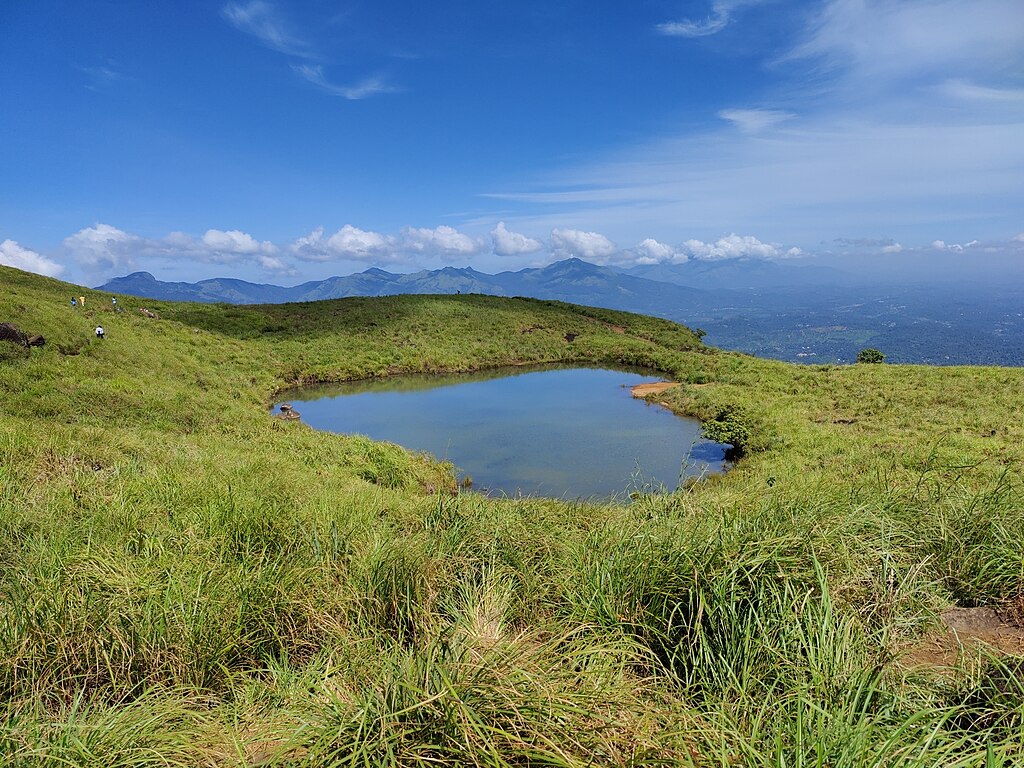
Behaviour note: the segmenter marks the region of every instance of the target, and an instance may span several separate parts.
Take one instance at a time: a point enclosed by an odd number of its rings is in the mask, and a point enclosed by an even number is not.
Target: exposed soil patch
[[[635,385],[631,389],[632,396],[638,398],[645,398],[650,395],[659,394],[678,385],[678,383],[672,382],[657,382],[653,383],[647,383]]]
[[[997,607],[988,606],[975,608],[951,608],[941,615],[945,628],[914,649],[904,657],[904,663],[910,666],[952,667],[962,650],[972,650],[982,645],[1003,654],[1024,655],[1024,607],[1019,600]]]

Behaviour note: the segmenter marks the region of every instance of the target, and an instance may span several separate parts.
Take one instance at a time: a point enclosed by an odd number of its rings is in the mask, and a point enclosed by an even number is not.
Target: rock
[[[44,346],[46,342],[44,337],[41,335],[35,335],[28,338],[27,345],[31,347],[39,347]]]
[[[11,322],[0,323],[0,339],[18,344],[22,346],[28,347],[29,343],[28,336],[19,328]]]

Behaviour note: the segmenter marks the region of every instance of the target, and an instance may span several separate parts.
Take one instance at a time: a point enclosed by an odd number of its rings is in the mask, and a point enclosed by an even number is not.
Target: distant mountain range
[[[377,268],[288,287],[221,278],[190,283],[161,281],[144,271],[109,280],[99,290],[156,299],[245,304],[297,302],[350,297],[440,293],[481,293],[502,296],[523,296],[631,311],[668,318],[707,331],[707,342],[720,347],[796,362],[851,362],[860,349],[871,346],[882,350],[891,361],[910,363],[1024,365],[1024,289],[1017,280],[972,283],[968,280],[922,283],[903,278],[880,283],[831,267],[752,259],[693,260],[680,264],[643,265],[627,269],[605,268],[572,257],[543,267],[488,274],[466,267],[395,274]]]
[[[338,276],[289,287],[252,283],[237,279],[217,278],[192,283],[159,281],[148,272],[138,272],[112,280],[99,288],[108,291],[168,300],[238,303],[273,303],[310,301],[357,296],[378,296],[411,293],[483,293],[497,295],[534,295],[537,291],[603,297],[610,290],[617,291],[621,288],[633,294],[650,287],[645,279],[611,271],[577,259],[570,259],[541,268],[489,275],[470,268],[449,267],[409,274],[395,274],[376,268],[346,276]]]

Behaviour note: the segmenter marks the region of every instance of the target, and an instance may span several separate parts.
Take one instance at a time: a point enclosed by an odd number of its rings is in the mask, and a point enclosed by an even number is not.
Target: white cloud
[[[98,223],[92,227],[86,228],[64,239],[63,246],[79,264],[91,274],[134,268],[136,255],[147,246],[145,239],[128,233],[110,225]]]
[[[538,252],[544,248],[544,244],[538,240],[529,237],[525,235],[508,230],[504,222],[500,221],[491,232],[494,253],[501,256],[511,256]]]
[[[373,231],[365,231],[350,225],[346,224],[328,239],[327,244],[331,251],[347,258],[366,259],[384,255],[393,249],[393,238]]]
[[[1004,88],[980,85],[963,78],[950,78],[935,89],[941,94],[952,100],[974,102],[981,102],[990,104],[999,103],[1014,105],[1024,103],[1024,88]]]
[[[367,262],[397,262],[402,260],[396,253],[396,243],[393,237],[375,232],[362,230],[347,223],[331,236],[325,238],[323,227],[319,227],[308,235],[298,238],[290,245],[289,250],[299,258],[305,260],[322,262],[340,260],[349,260]]]
[[[636,255],[635,264],[651,264],[667,262],[680,263],[688,260],[688,254],[678,251],[674,247],[660,242],[652,238],[646,238],[633,249]]]
[[[289,31],[284,23],[278,16],[276,10],[272,4],[263,0],[252,0],[248,2],[229,2],[222,9],[223,16],[239,30],[256,38],[265,45],[279,52],[293,56],[309,58],[311,54],[308,44],[298,38]]]
[[[729,109],[718,112],[718,116],[734,124],[745,133],[757,133],[767,128],[795,117],[792,113],[778,110],[760,109]]]
[[[378,76],[366,78],[353,85],[341,85],[330,82],[325,76],[321,65],[292,65],[293,70],[307,81],[330,94],[350,100],[359,100],[375,94],[395,92],[395,88],[386,83],[382,77]]]
[[[258,242],[249,234],[236,230],[225,231],[210,229],[202,236],[201,244],[212,253],[249,255],[256,254],[275,254],[278,248],[268,241]]]
[[[724,29],[731,22],[734,11],[743,6],[755,4],[763,0],[714,0],[709,15],[702,19],[688,19],[657,24],[657,30],[665,35],[691,38],[712,35]]]
[[[140,259],[186,260],[211,264],[229,264],[254,262],[274,271],[281,271],[284,264],[273,261],[280,249],[270,241],[259,241],[247,233],[237,230],[209,229],[199,238],[177,231],[160,238],[147,238],[129,233],[107,224],[99,223],[92,227],[81,230],[63,240],[63,248],[83,269],[89,278],[109,277],[135,269]]]
[[[407,227],[402,230],[402,238],[401,247],[414,252],[434,256],[468,256],[478,253],[483,250],[483,244],[449,226],[442,225],[432,229]]]
[[[884,246],[880,249],[882,253],[899,253],[903,250],[903,246],[899,243],[893,243],[893,244]]]
[[[522,203],[515,222],[536,231],[557,227],[597,228],[634,243],[653,231],[675,243],[691,236],[715,239],[723,231],[755,232],[773,241],[816,243],[868,226],[916,243],[954,223],[957,238],[963,229],[1019,227],[1024,195],[1024,80],[1024,4],[1019,0],[820,0],[812,5],[791,3],[779,23],[814,13],[813,20],[792,30],[789,54],[768,62],[771,84],[750,98],[773,109],[733,109],[718,113],[730,125],[710,123],[703,129],[690,128],[598,156],[583,166],[558,168],[538,179],[533,187],[491,196]],[[780,125],[792,113],[800,117]],[[717,14],[727,17],[733,5]]]
[[[257,256],[257,261],[261,267],[270,272],[282,275],[294,275],[298,273],[295,269],[280,258],[276,256],[264,255]]]
[[[0,265],[7,266],[50,277],[57,277],[64,272],[64,267],[56,262],[34,251],[22,247],[15,240],[7,239],[0,243]]]
[[[687,240],[683,245],[683,250],[695,259],[710,260],[737,258],[775,259],[787,256],[791,257],[801,255],[800,249],[791,249],[785,252],[781,251],[779,246],[761,241],[755,237],[731,234],[711,243],[695,239]]]
[[[562,258],[573,256],[597,263],[606,263],[618,250],[614,243],[602,234],[573,229],[557,229],[552,229],[551,243],[552,251],[557,257]]]
[[[1014,242],[1019,242],[1024,243],[1024,233],[1019,233],[1021,234],[1016,235],[1013,239]]]
[[[812,22],[803,41],[793,50],[788,58],[809,57],[821,58],[832,65],[847,68],[855,77],[875,79],[884,73],[889,79],[875,82],[891,86],[894,78],[954,71],[964,74],[994,66],[1000,69],[1019,57],[1024,47],[1024,6],[1017,0],[829,0]]]

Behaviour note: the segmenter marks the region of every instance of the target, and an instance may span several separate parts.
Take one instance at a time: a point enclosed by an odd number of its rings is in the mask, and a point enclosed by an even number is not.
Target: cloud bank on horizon
[[[659,8],[532,8],[399,5],[349,7],[326,17],[320,3],[240,0],[169,16],[152,7],[105,3],[45,15],[55,0],[17,7],[0,33],[10,65],[0,75],[10,117],[0,124],[0,145],[19,147],[0,190],[0,263],[71,280],[98,282],[142,267],[173,280],[209,277],[315,279],[374,266],[403,271],[454,264],[499,271],[570,257],[619,266],[729,258],[778,259],[842,253],[1018,253],[1024,246],[1024,4],[1015,0],[693,0],[666,17]]]
[[[887,256],[955,255],[974,260],[975,266],[988,257],[1011,257],[1024,267],[1024,232],[1007,240],[949,243],[938,239],[926,244],[907,247],[892,239],[838,238],[813,253],[732,233],[709,243],[693,238],[672,246],[649,237],[632,246],[622,247],[600,233],[573,229],[554,229],[544,242],[510,230],[500,221],[487,238],[474,238],[444,224],[434,229],[406,227],[396,234],[373,232],[346,225],[329,235],[320,227],[287,243],[275,244],[237,230],[208,230],[199,237],[175,231],[159,238],[146,238],[103,223],[83,229],[65,238],[55,254],[43,255],[8,239],[0,243],[0,264],[53,277],[66,277],[69,264],[95,284],[138,270],[160,272],[185,263],[210,267],[217,276],[245,274],[252,268],[273,279],[299,278],[302,262],[328,265],[334,275],[381,267],[400,272],[451,265],[472,265],[486,253],[500,259],[535,256],[528,266],[539,266],[554,260],[577,258],[599,265],[624,268],[695,261],[748,260],[805,260]],[[523,266],[517,261],[508,268]]]

